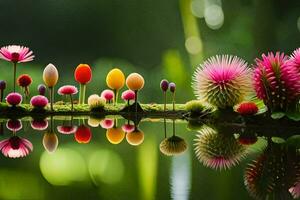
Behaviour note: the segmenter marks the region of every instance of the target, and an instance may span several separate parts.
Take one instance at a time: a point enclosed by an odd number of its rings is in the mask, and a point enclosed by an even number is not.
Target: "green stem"
[[[118,96],[119,90],[114,90],[114,105],[116,105],[118,100]]]
[[[71,107],[71,111],[74,111],[73,102],[73,98],[71,93],[70,95]]]
[[[167,133],[166,124],[166,118],[164,116],[164,129],[165,139],[167,137]]]
[[[166,92],[164,90],[164,113],[166,110],[166,105],[167,101]]]
[[[15,61],[13,65],[14,65],[14,83],[13,81],[14,85],[13,88],[15,89],[13,91],[15,92],[16,91],[15,87],[16,89],[16,70],[17,64]]]
[[[80,88],[79,99],[79,104],[84,104],[85,98],[86,89],[86,85],[84,84],[80,84]]]
[[[53,87],[49,87],[50,103],[50,108],[52,112],[53,110],[53,92],[52,94]]]
[[[135,90],[134,93],[135,91],[135,108],[136,114],[138,109],[136,108],[138,108],[137,103],[138,97],[138,93],[137,92],[139,91]]]
[[[175,136],[175,120],[173,120],[173,136]]]
[[[173,105],[173,111],[175,111],[175,91],[173,94],[173,101],[172,99]]]
[[[0,102],[3,102],[3,92],[4,92],[1,88],[0,93]]]

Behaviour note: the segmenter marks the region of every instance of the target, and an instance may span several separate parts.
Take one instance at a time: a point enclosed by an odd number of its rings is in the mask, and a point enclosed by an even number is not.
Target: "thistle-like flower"
[[[296,66],[292,64],[288,61],[288,57],[282,53],[278,52],[274,55],[273,53],[263,54],[261,59],[256,59],[255,69],[254,74],[254,87],[258,98],[263,100],[267,107],[272,111],[285,111],[289,108],[293,107],[298,102],[300,93],[300,75]]]
[[[25,90],[24,91],[25,98],[28,98],[29,96],[29,87],[32,82],[32,77],[31,79],[30,75],[26,74],[23,74],[19,76],[17,80],[18,85]]]
[[[240,102],[244,100],[247,95],[251,92],[251,70],[247,67],[247,63],[243,60],[235,56],[224,55],[212,57],[207,60],[197,68],[194,74],[193,78],[193,82],[192,86],[194,90],[194,92],[198,99],[216,106],[222,108],[231,107]]]
[[[223,135],[222,133],[218,133],[213,129],[206,126],[199,130],[199,133],[194,141],[195,141],[195,153],[200,162],[205,166],[209,167],[213,169],[228,169],[238,164],[243,157],[244,159],[246,152],[246,148],[237,142],[233,135]]]

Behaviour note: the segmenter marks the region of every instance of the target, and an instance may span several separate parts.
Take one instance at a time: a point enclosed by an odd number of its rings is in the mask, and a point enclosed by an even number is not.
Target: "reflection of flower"
[[[43,137],[43,145],[47,152],[50,153],[54,153],[56,150],[58,146],[58,139],[57,135],[53,132],[49,131],[51,132],[46,132]]]
[[[179,137],[174,135],[175,136],[172,136],[163,140],[160,144],[160,151],[165,155],[169,156],[178,155],[184,152],[187,148],[187,144],[184,139],[183,139]]]
[[[199,100],[202,100],[218,107],[221,108],[231,107],[240,102],[243,101],[249,92],[251,87],[251,72],[247,65],[245,61],[235,56],[223,55],[209,58],[204,64],[197,68],[196,72],[194,73],[193,84],[194,91]]]
[[[300,196],[300,179],[296,184],[296,185],[289,189],[289,191],[295,199],[299,198]]]
[[[11,158],[15,158],[24,157],[28,155],[33,149],[33,145],[32,144],[29,140],[15,136],[11,137],[11,138],[0,141],[0,148],[4,156]]]
[[[263,153],[254,160],[249,163],[246,168],[244,176],[244,183],[249,193],[253,198],[258,199],[266,199],[271,196],[273,196],[273,199],[277,199],[276,197],[282,197],[278,199],[290,199],[292,194],[297,199],[297,189],[299,194],[299,188],[296,188],[300,178],[300,165],[298,156],[295,148],[286,146],[281,144],[269,143],[266,149],[264,149]]]
[[[113,127],[114,125],[114,120],[112,119],[105,119],[100,122],[100,126],[105,129],[108,129]]]
[[[33,119],[33,121],[31,121],[31,127],[35,130],[41,130],[39,131],[47,129],[48,125],[48,121],[43,119]]]
[[[15,119],[9,119],[6,124],[7,129],[9,129],[11,131],[16,132],[22,129],[22,124],[21,120]]]
[[[129,124],[126,124],[122,125],[122,130],[127,133],[134,131],[135,127],[134,125],[127,123]]]
[[[196,139],[195,140],[195,152],[197,157],[201,163],[205,166],[215,169],[228,169],[238,164],[241,159],[245,156],[245,147],[238,143],[232,135],[228,136],[221,133],[217,133],[216,130],[206,126],[200,129]]]
[[[135,146],[137,146],[143,143],[144,139],[144,134],[141,130],[137,129],[135,129],[135,130],[126,134],[126,139],[129,144]]]
[[[77,126],[67,125],[63,125],[61,126],[57,126],[57,129],[59,133],[64,134],[72,134],[76,132],[77,128]]]
[[[123,130],[121,129],[123,128],[115,127],[117,128],[113,128],[107,129],[106,134],[106,136],[109,142],[113,144],[117,144],[121,143],[125,136],[125,134]]]
[[[82,125],[78,127],[75,133],[75,138],[78,143],[89,143],[92,137],[92,133],[89,127],[85,126],[86,125]]]

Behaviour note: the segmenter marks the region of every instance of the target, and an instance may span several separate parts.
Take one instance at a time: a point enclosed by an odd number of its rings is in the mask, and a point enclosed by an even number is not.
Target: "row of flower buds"
[[[164,111],[166,111],[167,96],[166,96],[168,89],[172,93],[172,97],[173,111],[175,110],[175,96],[176,84],[172,82],[169,83],[169,81],[165,79],[163,79],[160,83],[160,87],[163,92],[164,98]]]
[[[104,120],[93,119],[89,118],[88,123],[91,127],[96,127],[96,125],[100,125],[102,128],[106,129],[106,137],[109,142],[113,144],[118,144],[122,142],[125,137],[127,141],[130,145],[137,146],[143,143],[144,139],[144,133],[139,129],[135,126],[129,123],[124,124],[121,128],[117,127],[113,119],[102,119]],[[0,149],[5,156],[12,158],[17,158],[27,156],[33,149],[33,145],[29,140],[20,137],[15,134],[23,128],[21,120],[8,120],[6,124],[7,129],[11,130],[14,134],[13,136],[7,139],[0,141]],[[90,142],[92,137],[92,131],[88,126],[84,125],[74,126],[76,125],[61,125],[57,127],[57,131],[60,133],[65,135],[74,134],[74,137],[77,142],[85,144]],[[43,144],[45,148],[49,153],[53,153],[57,149],[58,143],[58,138],[54,130],[50,130],[45,133],[43,139]],[[35,130],[42,131],[48,128],[48,120],[32,120],[31,123],[31,127]]]
[[[106,82],[108,87],[114,91],[104,90],[100,96],[108,103],[112,102],[117,103],[118,97],[118,93],[122,87],[126,84],[129,89],[122,93],[122,99],[127,102],[128,106],[131,100],[135,100],[137,103],[137,92],[144,87],[144,79],[139,73],[131,73],[126,79],[124,74],[119,68],[112,69],[107,75]],[[16,93],[15,85],[16,81],[20,87],[24,89],[25,99],[29,98],[29,87],[32,82],[32,78],[27,74],[22,75],[16,80],[17,63],[28,62],[33,60],[34,56],[32,51],[27,47],[12,45],[0,48],[0,58],[13,63],[14,69],[14,91],[8,95],[6,99],[8,104],[14,106],[19,105],[22,101],[22,96],[18,93]],[[59,78],[59,73],[56,67],[50,63],[45,68],[43,72],[43,80],[45,85],[41,84],[38,87],[39,95],[32,98],[30,101],[33,107],[44,108],[48,101],[44,96],[46,91],[46,86],[49,88],[50,92],[50,99],[49,99],[51,110],[53,110],[54,94],[54,90]],[[86,89],[86,85],[92,80],[92,70],[90,66],[86,64],[79,64],[75,70],[74,75],[75,80],[79,83],[80,87],[79,92],[79,104],[84,104]],[[66,95],[70,97],[71,101],[71,108],[73,111],[73,99],[72,95],[78,94],[78,90],[75,86],[69,85],[64,85],[58,89],[58,95]],[[0,81],[0,100],[3,101],[3,92],[6,87],[6,81]],[[93,97],[99,98],[94,95]]]

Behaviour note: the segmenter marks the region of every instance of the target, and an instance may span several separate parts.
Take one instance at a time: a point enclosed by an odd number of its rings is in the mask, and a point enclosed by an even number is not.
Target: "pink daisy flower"
[[[0,49],[0,59],[7,60],[5,61],[10,61],[16,63],[28,62],[33,60],[34,56],[32,51],[27,47],[16,45],[8,45],[10,46],[5,46]]]
[[[261,59],[256,59],[255,69],[254,74],[254,87],[258,98],[262,99],[267,106],[271,110],[283,110],[287,109],[287,106],[294,103],[299,99],[300,89],[300,75],[297,69],[294,65],[289,64],[287,56],[282,53],[278,52],[274,55],[273,53],[263,54]]]
[[[212,57],[207,60],[197,68],[194,74],[192,87],[197,98],[211,104],[221,108],[231,107],[244,100],[251,90],[251,71],[248,67],[246,62],[240,58],[234,56],[224,55]]]
[[[11,137],[11,138],[0,141],[0,150],[1,150],[3,155],[10,158],[15,158],[24,157],[28,155],[33,149],[33,145],[32,144],[29,140],[16,136]]]

